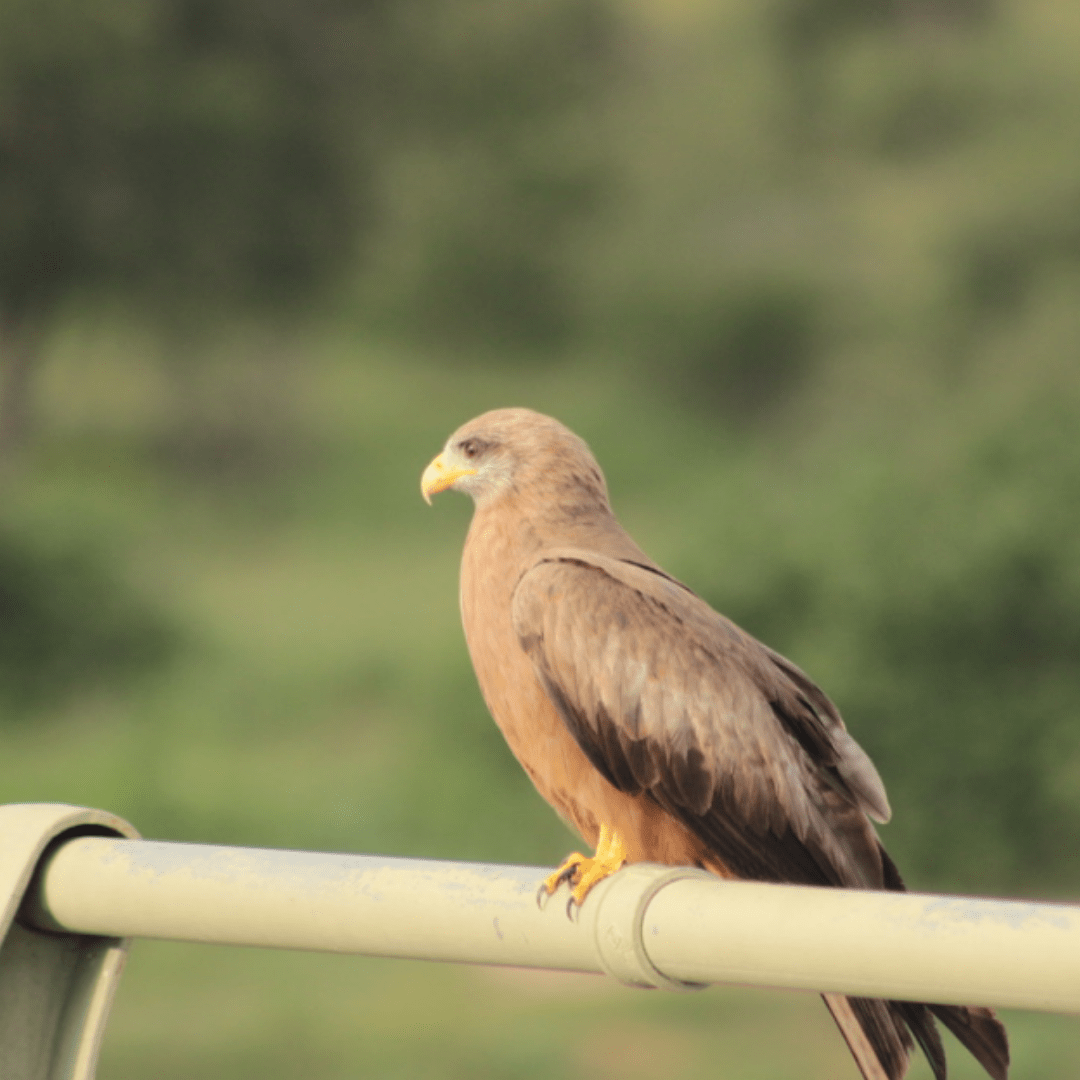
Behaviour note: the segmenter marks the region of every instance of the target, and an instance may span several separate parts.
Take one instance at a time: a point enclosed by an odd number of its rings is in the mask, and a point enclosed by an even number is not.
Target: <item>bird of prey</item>
[[[544,883],[549,894],[568,881],[573,904],[626,861],[702,867],[724,878],[901,891],[904,883],[870,823],[891,815],[883,784],[871,760],[849,735],[835,706],[801,669],[733,624],[651,560],[624,531],[611,510],[603,474],[585,442],[555,419],[517,407],[486,412],[458,429],[421,476],[424,498],[449,488],[471,495],[476,507],[463,552],[459,597],[466,639],[484,700],[514,753],[544,799],[596,850],[591,858],[574,852]],[[1009,1060],[1005,1029],[988,1008],[885,1001],[825,993],[824,998],[866,1080],[899,1080],[905,1073],[915,1037],[939,1080],[946,1078],[945,1056],[934,1015],[954,1033],[995,1080],[1006,1080]]]

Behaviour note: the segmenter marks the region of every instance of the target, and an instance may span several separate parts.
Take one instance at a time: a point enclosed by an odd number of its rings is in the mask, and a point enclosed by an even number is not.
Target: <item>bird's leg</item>
[[[586,896],[597,883],[616,871],[626,862],[627,851],[623,840],[611,826],[601,823],[595,854],[591,859],[578,852],[571,853],[556,870],[546,878],[541,886],[541,893],[552,895],[563,882],[570,882],[572,887],[568,910],[575,904],[580,906]]]

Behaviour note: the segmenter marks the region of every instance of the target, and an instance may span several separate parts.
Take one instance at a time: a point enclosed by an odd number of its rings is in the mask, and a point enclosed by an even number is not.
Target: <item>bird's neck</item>
[[[501,500],[477,506],[463,552],[462,575],[483,586],[486,591],[493,590],[506,597],[512,592],[521,576],[533,563],[542,550],[556,548],[579,548],[612,557],[651,565],[651,561],[623,529],[606,503],[568,498],[526,501],[514,493],[509,493]]]

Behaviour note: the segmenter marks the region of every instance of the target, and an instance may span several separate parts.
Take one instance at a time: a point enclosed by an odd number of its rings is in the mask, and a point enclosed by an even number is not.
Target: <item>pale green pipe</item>
[[[527,868],[352,855],[155,842],[114,843],[108,838],[88,837],[72,840],[54,853],[40,876],[33,921],[47,927],[111,935],[118,926],[127,926],[131,936],[222,944],[258,946],[513,965],[537,965],[570,970],[601,971],[581,923],[568,920],[558,898],[541,913],[535,901],[540,871]]]
[[[953,896],[780,886],[743,882],[713,882],[685,881],[658,894],[648,910],[643,933],[651,959],[662,970],[686,979],[842,992],[856,995],[949,1004],[977,1004],[1058,1012],[1080,1012],[1080,907]]]
[[[1080,907],[958,897],[863,892],[721,881],[703,872],[645,865],[630,866],[598,885],[574,920],[567,919],[565,888],[539,909],[534,898],[545,869],[223,847],[86,837],[69,841],[53,855],[41,874],[32,917],[39,925],[84,933],[303,949],[611,973],[628,984],[685,988],[712,982],[837,991],[875,997],[1080,1012]]]

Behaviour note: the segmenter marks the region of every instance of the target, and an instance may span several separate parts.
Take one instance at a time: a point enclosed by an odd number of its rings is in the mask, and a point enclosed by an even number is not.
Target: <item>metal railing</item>
[[[901,999],[1080,1012],[1080,907],[910,893],[900,894],[721,881],[701,870],[631,865],[598,885],[569,919],[563,891],[538,906],[537,889],[549,869],[155,842],[137,839],[130,825],[102,812],[45,804],[0,807],[0,884],[10,900],[0,914],[0,1077],[89,1080],[128,939],[137,937],[609,973],[628,985],[690,990],[714,982],[838,992]]]

